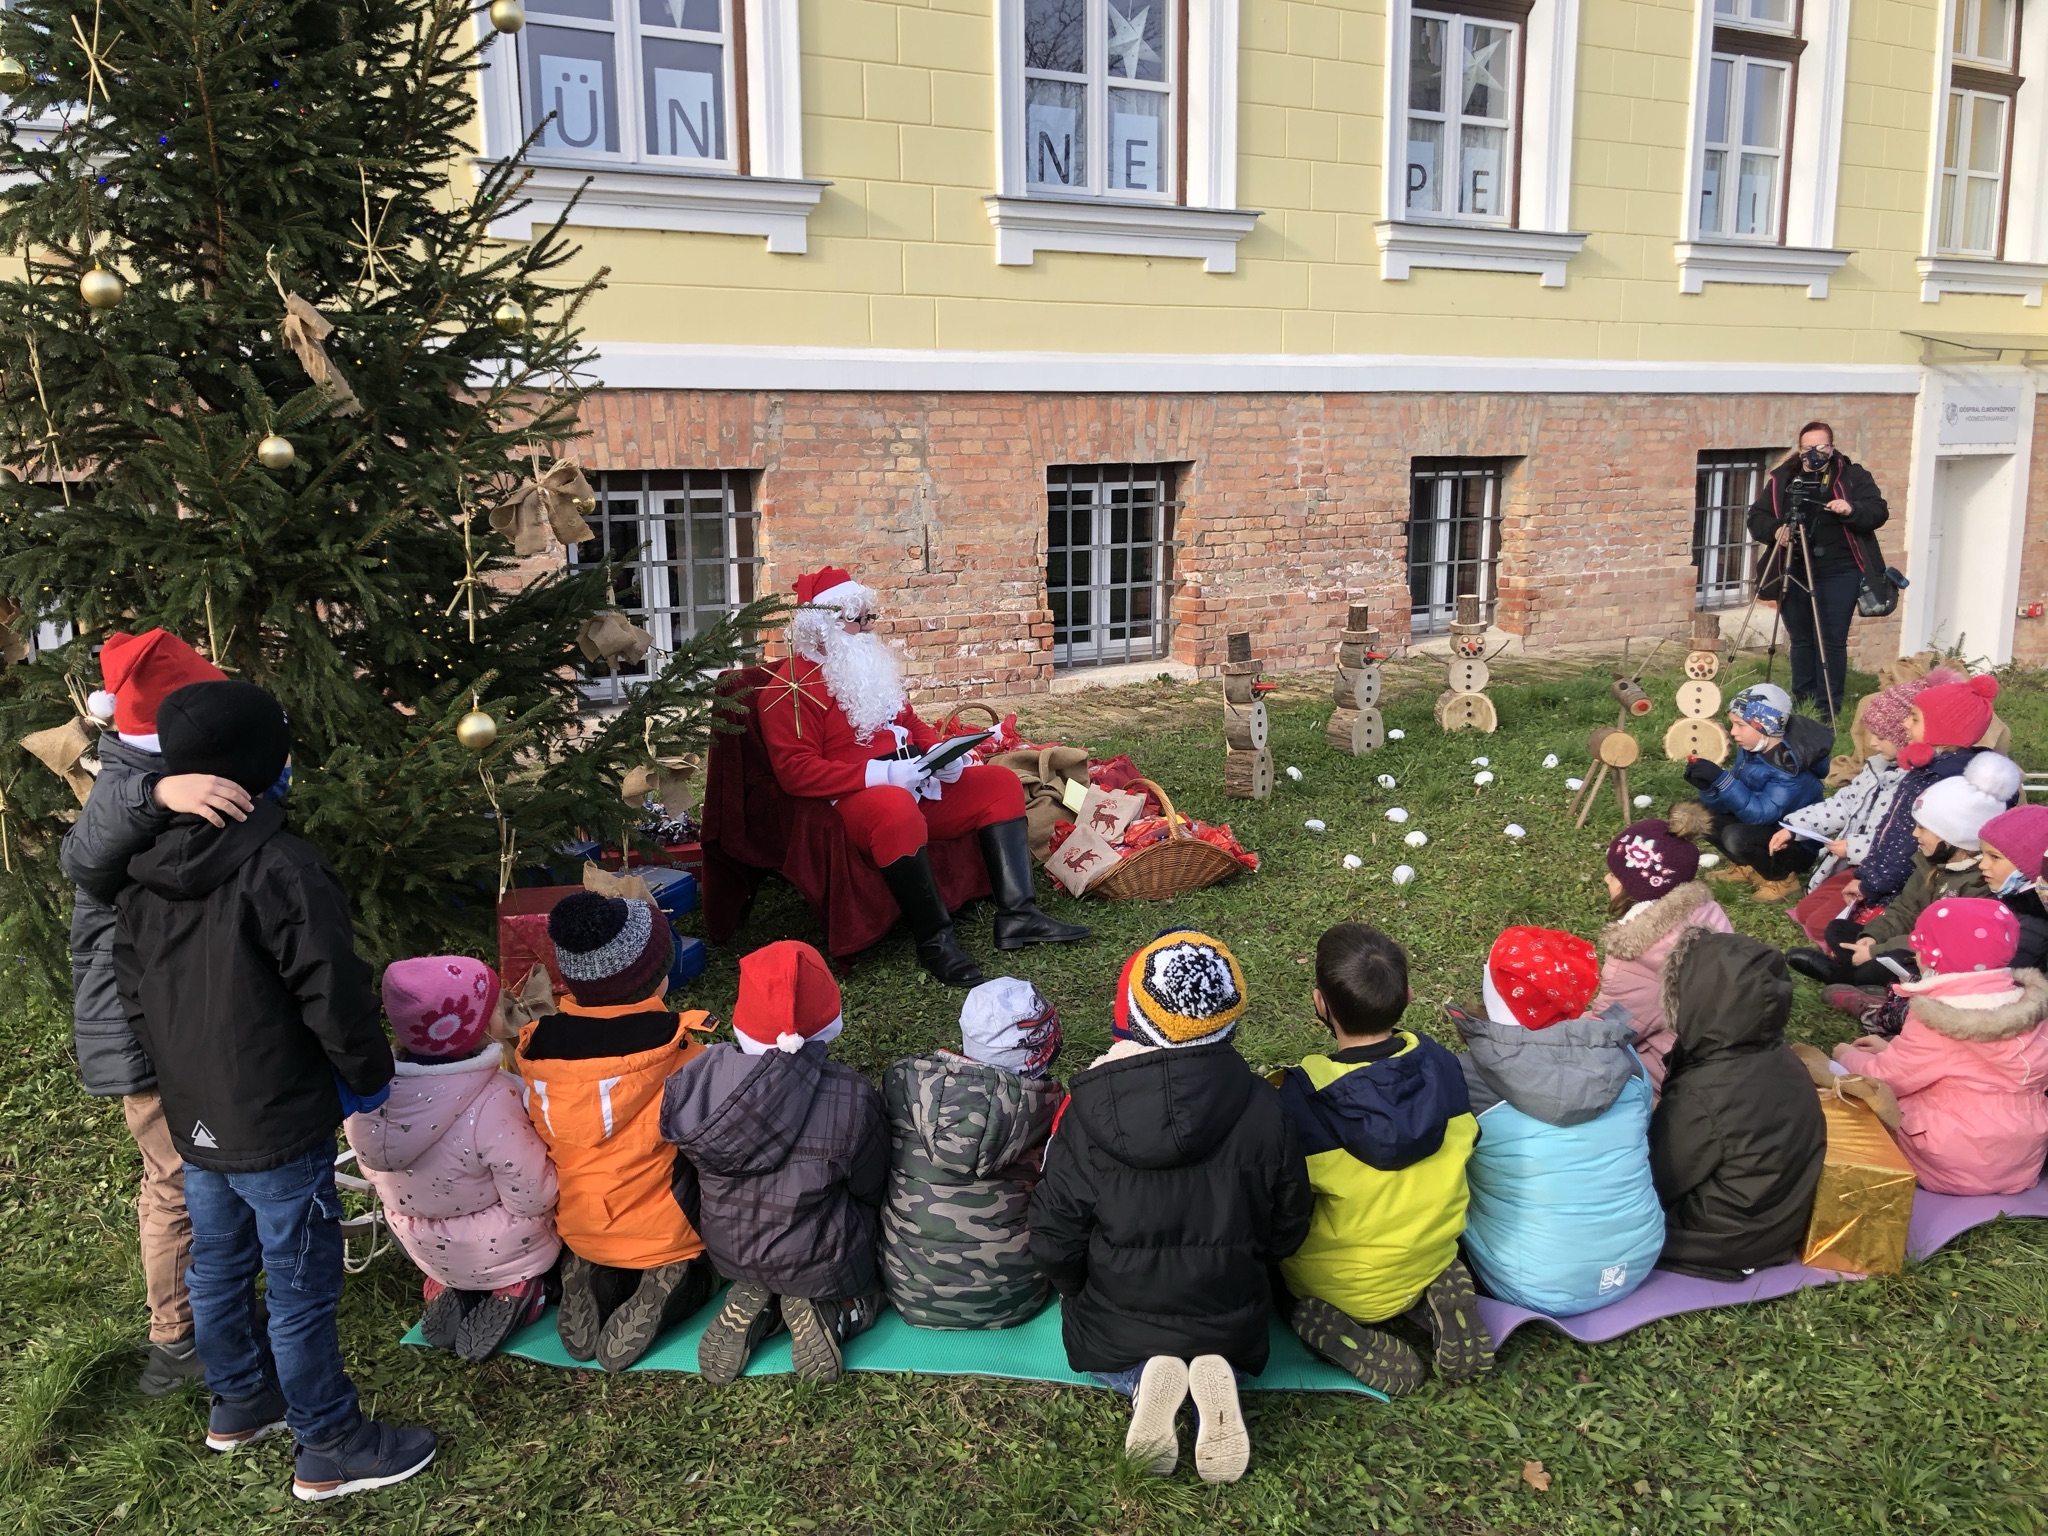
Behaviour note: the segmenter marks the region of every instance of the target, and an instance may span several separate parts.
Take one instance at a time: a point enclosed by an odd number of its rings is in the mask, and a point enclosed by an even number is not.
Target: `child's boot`
[[[755,1348],[783,1325],[778,1301],[766,1287],[751,1281],[738,1281],[732,1286],[720,1311],[699,1339],[698,1360],[700,1374],[713,1384],[726,1385],[737,1379]]]
[[[1802,893],[1805,885],[1799,875],[1794,874],[1775,880],[1767,880],[1760,876],[1755,876],[1755,889],[1751,900],[1767,904],[1781,902]]]
[[[791,1334],[793,1368],[800,1378],[827,1384],[838,1381],[843,1371],[843,1343],[872,1327],[878,1319],[883,1299],[879,1293],[863,1298],[817,1300],[791,1297],[782,1298],[783,1319]]]
[[[1289,1319],[1294,1332],[1310,1349],[1375,1390],[1392,1397],[1406,1394],[1420,1385],[1425,1372],[1420,1358],[1409,1345],[1381,1330],[1362,1325],[1333,1305],[1316,1298],[1305,1298],[1297,1303]]]
[[[561,1298],[557,1318],[558,1331],[565,1353],[578,1362],[586,1362],[597,1358],[604,1325],[640,1280],[640,1272],[600,1265],[565,1250],[561,1272]]]
[[[1454,1260],[1426,1289],[1420,1308],[1435,1343],[1434,1362],[1439,1377],[1448,1382],[1466,1380],[1489,1371],[1494,1361],[1493,1342],[1477,1310],[1475,1285],[1468,1269],[1460,1260]]]
[[[1189,1363],[1188,1381],[1199,1419],[1193,1459],[1200,1479],[1210,1483],[1234,1483],[1242,1477],[1248,1466],[1250,1453],[1249,1435],[1239,1405],[1235,1372],[1227,1359],[1217,1355],[1201,1355]]]
[[[423,1280],[424,1310],[420,1325],[422,1337],[430,1347],[445,1350],[452,1349],[458,1329],[464,1314],[464,1293],[431,1278]]]
[[[1189,1368],[1176,1357],[1156,1356],[1145,1361],[1133,1399],[1132,1417],[1125,1444],[1125,1457],[1142,1469],[1160,1477],[1172,1475],[1178,1460],[1176,1417],[1189,1389]]]
[[[623,1371],[638,1361],[666,1329],[696,1312],[708,1299],[717,1281],[710,1260],[701,1256],[643,1271],[632,1294],[606,1319],[600,1334],[595,1357],[605,1371]]]
[[[1751,866],[1730,862],[1700,873],[1700,878],[1708,882],[1719,883],[1737,882],[1758,885],[1760,878]]]
[[[546,1306],[545,1282],[543,1276],[493,1290],[468,1311],[457,1325],[453,1347],[459,1357],[471,1363],[480,1363],[490,1357],[517,1331],[539,1318]]]

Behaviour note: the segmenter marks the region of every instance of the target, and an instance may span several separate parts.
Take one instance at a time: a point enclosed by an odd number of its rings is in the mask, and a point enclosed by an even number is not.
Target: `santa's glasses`
[[[851,627],[869,627],[876,623],[879,616],[872,612],[856,615],[843,615],[843,622]]]

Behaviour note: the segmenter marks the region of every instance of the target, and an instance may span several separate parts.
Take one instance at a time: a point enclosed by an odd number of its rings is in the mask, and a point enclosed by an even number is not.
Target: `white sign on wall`
[[[2018,437],[2022,390],[2017,386],[1950,383],[1944,388],[1938,423],[1938,443],[1942,446],[2002,445],[2016,444]]]

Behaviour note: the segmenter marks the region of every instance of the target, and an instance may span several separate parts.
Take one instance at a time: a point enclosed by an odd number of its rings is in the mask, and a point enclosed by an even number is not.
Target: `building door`
[[[1938,458],[1924,579],[1931,601],[1926,643],[1939,649],[1959,648],[1967,658],[2001,661],[2003,612],[1985,596],[1990,577],[2004,568],[2008,557],[2014,467],[2011,455],[1995,454]]]

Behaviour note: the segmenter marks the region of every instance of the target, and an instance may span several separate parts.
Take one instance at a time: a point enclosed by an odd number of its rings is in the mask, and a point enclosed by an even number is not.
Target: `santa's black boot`
[[[1074,942],[1091,936],[1088,927],[1059,922],[1043,914],[1036,905],[1034,891],[1034,866],[1030,855],[1027,820],[1020,818],[981,829],[978,836],[989,875],[997,911],[994,921],[994,938],[999,951],[1014,951],[1033,944]]]
[[[916,956],[926,971],[945,985],[964,988],[980,985],[987,977],[959,945],[950,916],[931,870],[926,849],[882,867],[881,872],[916,942]]]

